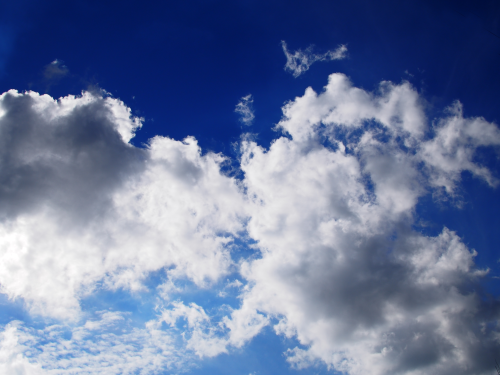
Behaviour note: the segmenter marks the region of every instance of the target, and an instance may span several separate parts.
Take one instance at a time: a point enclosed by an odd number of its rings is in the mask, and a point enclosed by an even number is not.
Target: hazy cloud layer
[[[292,53],[288,50],[286,42],[282,40],[282,48],[287,60],[286,64],[284,69],[292,74],[296,78],[307,71],[313,63],[320,61],[328,61],[344,59],[347,55],[347,47],[344,45],[340,45],[337,49],[328,51],[323,54],[314,54],[312,45],[303,51],[299,49]]]
[[[3,294],[24,300],[32,313],[57,319],[62,325],[47,326],[43,333],[14,322],[3,328],[0,351],[5,371],[64,373],[63,369],[81,368],[93,372],[123,373],[127,369],[144,368],[144,373],[154,373],[159,363],[173,370],[189,356],[212,357],[243,345],[272,323],[277,334],[296,338],[302,345],[285,352],[292,367],[302,368],[319,362],[351,374],[487,374],[493,353],[499,350],[499,306],[496,300],[486,302],[476,286],[487,272],[474,265],[475,252],[467,247],[456,234],[444,227],[437,237],[424,236],[414,229],[416,206],[420,197],[434,192],[437,198],[456,195],[463,170],[495,187],[498,176],[473,158],[478,147],[499,147],[499,127],[480,118],[464,118],[459,102],[452,104],[444,118],[430,122],[426,117],[418,93],[407,83],[382,82],[377,93],[355,88],[344,74],[333,74],[321,94],[308,88],[302,96],[285,104],[278,130],[285,132],[266,150],[250,139],[242,137],[240,166],[245,176],[240,180],[222,174],[223,155],[202,153],[193,137],[180,141],[155,136],[147,148],[139,149],[128,143],[141,123],[122,102],[114,98],[85,93],[80,97],[69,96],[56,101],[49,96],[11,91],[0,96],[0,283]],[[123,312],[100,312],[100,319],[89,319],[82,315],[80,301],[100,287],[112,290],[119,288],[141,293],[146,276],[164,269],[169,281],[158,288],[156,318],[140,328],[109,332],[127,319]],[[232,271],[242,280],[227,283],[240,296],[241,305],[220,309],[216,318],[198,304],[168,299],[180,279],[207,290]],[[232,256],[233,240],[252,240],[254,254],[237,263]],[[54,347],[65,347],[67,357],[55,357]],[[97,337],[100,347],[90,351],[91,340],[84,337]],[[51,332],[49,343],[39,341]]]

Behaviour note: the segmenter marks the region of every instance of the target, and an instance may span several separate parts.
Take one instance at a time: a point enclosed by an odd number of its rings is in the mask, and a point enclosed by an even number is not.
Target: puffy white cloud
[[[187,328],[184,324],[182,335],[186,344],[186,349],[193,351],[199,358],[208,357],[213,357],[223,353],[228,353],[231,348],[240,348],[260,332],[263,328],[269,324],[269,319],[256,311],[248,303],[244,303],[242,307],[236,310],[232,310],[230,316],[224,315],[221,320],[219,311],[219,317],[210,317],[203,308],[195,303],[190,303],[187,307],[182,301],[176,301],[171,304],[170,308],[163,308],[157,322],[163,322],[174,328],[178,322],[183,320],[187,322]],[[222,305],[218,310],[231,310],[230,306]]]
[[[468,249],[456,234],[445,227],[437,237],[424,236],[414,228],[416,206],[423,195],[440,191],[453,196],[465,170],[495,187],[496,176],[474,158],[478,148],[500,145],[498,126],[480,118],[464,118],[459,105],[453,105],[446,117],[429,124],[420,97],[410,84],[383,82],[374,94],[353,86],[343,74],[332,74],[324,91],[318,94],[311,89],[283,106],[283,118],[276,127],[286,133],[265,149],[246,137],[241,141],[241,181],[221,173],[224,156],[211,153],[203,155],[194,137],[179,141],[156,136],[144,150],[128,144],[140,122],[118,99],[89,94],[57,100],[33,93],[8,92],[0,97],[0,286],[12,298],[24,298],[32,312],[64,320],[80,318],[80,298],[93,293],[97,285],[111,289],[123,288],[139,292],[144,288],[143,281],[152,271],[166,270],[168,280],[156,293],[167,301],[169,292],[183,293],[174,283],[183,278],[204,289],[236,270],[239,281],[229,281],[225,290],[234,286],[242,303],[213,318],[201,305],[177,301],[157,310],[158,316],[143,329],[130,329],[124,333],[111,330],[127,321],[125,315],[107,312],[99,319],[71,327],[71,340],[63,335],[64,326],[49,326],[42,332],[13,323],[4,328],[0,353],[6,371],[22,373],[87,371],[117,373],[143,368],[154,374],[159,363],[173,369],[183,356],[212,357],[242,346],[272,323],[277,334],[296,338],[302,345],[285,352],[291,365],[300,368],[320,362],[349,374],[485,374],[489,369],[490,354],[499,348],[498,302],[482,299],[477,282],[488,272],[474,266],[475,251]],[[234,238],[251,241],[254,254],[236,263],[230,255]],[[183,336],[183,350],[174,341],[172,332]],[[55,357],[56,349],[66,351],[67,357]]]
[[[240,218],[242,198],[237,181],[220,173],[220,164],[224,162],[223,156],[210,153],[203,155],[194,139],[188,138],[182,142],[160,137],[152,139],[147,149],[138,149],[127,143],[142,120],[130,116],[130,109],[117,99],[84,93],[81,97],[68,96],[57,101],[46,95],[11,91],[0,96],[0,105],[3,114],[0,118],[0,203],[2,215],[0,225],[0,284],[3,292],[11,298],[23,297],[33,312],[65,319],[79,319],[79,298],[92,292],[97,282],[102,282],[111,289],[122,287],[138,290],[142,289],[142,281],[149,272],[168,268],[170,277],[187,277],[200,286],[206,286],[227,272],[231,264],[228,245],[236,232],[242,230]]]
[[[461,103],[456,102],[448,109],[449,117],[441,120],[437,125],[434,138],[423,144],[420,154],[430,172],[432,185],[444,187],[447,193],[453,193],[456,184],[460,179],[460,173],[467,170],[477,177],[483,178],[492,186],[496,186],[499,182],[486,167],[476,164],[473,159],[476,149],[481,146],[498,146],[500,142],[500,131],[495,124],[489,123],[482,118],[475,118],[469,119],[463,118],[462,107]]]
[[[287,59],[285,70],[289,71],[295,78],[306,72],[312,64],[318,61],[328,61],[344,59],[347,54],[347,47],[344,45],[340,45],[337,49],[328,51],[323,54],[314,54],[312,51],[312,46],[308,47],[305,51],[299,49],[292,53],[288,51],[287,45],[285,41],[282,41],[282,47]]]
[[[164,322],[173,328],[179,319],[186,319],[188,328],[183,335],[186,341],[186,348],[191,350],[201,358],[206,357],[213,357],[223,353],[227,353],[228,340],[223,335],[224,331],[223,326],[214,324],[206,313],[203,308],[192,302],[188,307],[182,302],[178,301],[173,303],[173,308],[163,310],[159,321]],[[189,337],[185,334],[189,332]]]
[[[329,76],[328,83],[323,92],[318,95],[312,88],[308,88],[304,95],[288,103],[283,110],[284,118],[278,125],[293,136],[294,140],[302,140],[318,133],[318,126],[325,125],[331,131],[337,128],[351,130],[365,126],[368,121],[372,120],[383,126],[394,135],[397,133],[410,135],[416,138],[420,138],[427,127],[425,116],[418,95],[407,82],[397,85],[385,81],[380,84],[379,92],[374,94],[352,86],[348,78],[342,74],[333,74]]]
[[[242,168],[245,174],[244,182],[252,201],[247,231],[256,242],[262,256],[244,263],[241,271],[249,286],[242,296],[242,308],[232,316],[243,315],[247,321],[260,314],[278,320],[275,329],[277,333],[297,338],[304,348],[292,348],[287,353],[289,362],[299,368],[313,364],[319,360],[338,370],[353,374],[448,374],[487,373],[490,369],[488,355],[498,349],[498,302],[485,303],[472,287],[488,270],[477,270],[474,264],[475,252],[468,249],[454,233],[445,228],[438,237],[427,237],[412,229],[415,208],[420,197],[439,186],[452,190],[464,169],[489,182],[494,181],[485,167],[474,162],[473,156],[477,147],[498,145],[500,135],[496,126],[481,119],[464,119],[457,111],[438,122],[436,128],[429,129],[418,95],[407,82],[399,85],[384,82],[377,94],[352,87],[345,75],[333,74],[323,92],[318,95],[311,89],[284,107],[284,118],[277,126],[292,136],[278,138],[267,151],[250,140],[242,144]]]
[[[236,112],[241,115],[240,121],[245,125],[251,125],[255,117],[254,112],[252,107],[253,99],[252,95],[250,94],[249,94],[245,96],[241,98],[241,99],[236,106],[235,111]]]

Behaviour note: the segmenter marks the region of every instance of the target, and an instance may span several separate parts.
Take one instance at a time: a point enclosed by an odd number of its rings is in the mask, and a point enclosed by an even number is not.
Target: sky
[[[174,2],[20,0],[0,3],[0,372],[7,374],[119,374],[352,375],[495,374],[495,360],[500,361],[500,215],[500,4],[495,1],[247,1],[206,0]]]

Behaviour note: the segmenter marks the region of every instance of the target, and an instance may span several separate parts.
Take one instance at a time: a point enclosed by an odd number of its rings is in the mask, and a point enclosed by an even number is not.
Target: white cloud
[[[231,316],[224,316],[221,320],[217,321],[209,317],[203,308],[192,302],[188,307],[181,301],[172,302],[172,308],[168,309],[163,309],[159,321],[167,324],[172,328],[181,319],[185,319],[188,323],[183,332],[183,336],[186,342],[186,349],[191,350],[200,358],[207,357],[213,357],[223,353],[228,353],[231,348],[240,348],[260,332],[262,328],[268,325],[269,319],[256,311],[247,309],[245,303],[240,309],[232,311]]]
[[[240,120],[243,124],[248,126],[251,125],[255,117],[254,112],[252,107],[253,99],[252,94],[245,95],[247,96],[242,97],[240,101],[236,106],[235,112],[237,112],[241,116]]]
[[[169,277],[187,277],[200,286],[207,286],[228,272],[231,262],[228,245],[235,234],[243,228],[239,218],[242,208],[242,198],[237,181],[221,174],[219,165],[225,161],[222,156],[211,153],[203,155],[194,139],[188,138],[181,142],[161,137],[152,138],[148,149],[138,149],[127,143],[140,123],[140,119],[130,117],[130,109],[117,99],[97,97],[85,92],[81,97],[67,97],[56,101],[44,94],[8,92],[0,97],[0,106],[5,114],[0,119],[1,166],[0,193],[1,220],[0,225],[0,282],[2,291],[11,298],[24,297],[32,312],[64,319],[79,319],[79,298],[91,293],[97,282],[103,281],[108,288],[115,289],[121,287],[139,291],[142,287],[142,280],[152,271],[168,268]]]
[[[285,70],[289,71],[295,78],[306,72],[312,64],[318,61],[328,61],[344,59],[347,55],[347,47],[344,45],[340,45],[337,49],[328,51],[323,54],[314,54],[312,51],[312,46],[308,47],[305,51],[299,49],[292,53],[288,51],[287,45],[285,41],[282,41],[282,47],[287,59]]]
[[[228,342],[224,336],[223,326],[213,324],[203,308],[193,303],[188,306],[179,301],[173,303],[173,308],[168,310],[166,309],[162,311],[160,320],[173,327],[174,327],[178,319],[186,319],[188,328],[184,333],[184,337],[186,341],[186,348],[192,351],[201,358],[206,357],[213,357],[223,353],[227,353]],[[190,336],[186,337],[187,332]]]
[[[186,372],[190,365],[191,354],[185,351],[179,350],[175,344],[175,337],[167,331],[160,329],[158,321],[150,321],[142,328],[131,328],[117,323],[127,319],[120,312],[101,312],[99,320],[87,321],[84,325],[71,328],[58,325],[50,325],[40,330],[25,327],[21,322],[11,322],[0,333],[0,371],[5,374],[47,375],[52,374],[131,374],[139,373],[146,374]]]
[[[498,348],[498,328],[481,331],[480,326],[496,327],[498,316],[495,309],[467,288],[488,271],[476,269],[474,261],[475,252],[469,250],[454,233],[445,228],[438,237],[426,237],[413,230],[414,210],[419,197],[438,186],[451,187],[448,181],[457,183],[462,170],[471,170],[477,177],[492,181],[484,168],[474,163],[472,156],[479,146],[499,145],[500,135],[496,126],[481,119],[464,119],[456,113],[438,123],[435,138],[427,139],[428,125],[417,94],[407,82],[400,85],[383,83],[379,92],[374,94],[353,87],[344,75],[333,74],[323,92],[319,95],[309,88],[304,95],[287,104],[279,127],[292,136],[277,139],[267,151],[251,141],[242,143],[242,168],[245,174],[245,185],[253,203],[247,228],[251,238],[257,241],[263,258],[246,261],[241,271],[251,288],[243,294],[242,308],[232,313],[243,315],[247,321],[259,314],[278,319],[277,333],[297,338],[305,348],[293,348],[287,353],[289,362],[300,368],[321,361],[338,370],[353,374],[428,374],[485,373],[490,370],[488,354]],[[331,146],[324,146],[324,139],[329,139]],[[235,319],[233,331],[240,326]],[[246,340],[257,332],[246,334]]]
[[[494,186],[498,185],[498,181],[486,167],[476,164],[473,160],[476,149],[480,146],[500,146],[500,131],[496,125],[488,122],[482,118],[475,118],[469,119],[463,118],[462,107],[461,103],[455,102],[449,109],[449,117],[441,120],[437,125],[435,137],[423,144],[420,154],[430,172],[432,185],[444,187],[448,194],[452,194],[457,183],[460,179],[460,173],[465,170],[470,172],[474,175],[487,181],[489,185]]]
[[[464,118],[459,105],[455,103],[447,116],[429,124],[418,94],[409,83],[383,82],[375,94],[353,86],[343,74],[332,74],[324,91],[318,94],[308,87],[304,95],[286,104],[277,128],[286,133],[265,149],[246,137],[241,143],[242,181],[221,174],[222,155],[207,153],[203,155],[194,137],[179,141],[155,136],[145,150],[128,144],[141,120],[130,116],[130,110],[120,100],[87,94],[54,100],[50,96],[11,91],[0,97],[0,278],[2,292],[13,298],[24,298],[32,312],[65,321],[73,319],[73,325],[48,326],[40,332],[14,322],[4,328],[0,353],[5,372],[33,373],[77,371],[119,373],[141,368],[153,373],[159,364],[175,370],[185,356],[211,357],[241,347],[272,323],[277,334],[296,338],[302,346],[286,351],[289,363],[299,369],[319,362],[351,374],[486,374],[491,352],[498,350],[498,302],[485,302],[473,287],[487,272],[474,266],[475,251],[468,249],[456,234],[445,227],[437,237],[424,236],[413,228],[417,201],[426,194],[444,190],[443,194],[454,195],[464,170],[494,186],[498,183],[494,174],[474,159],[477,148],[500,145],[499,128],[481,118]],[[167,282],[156,292],[167,301],[170,293],[182,294],[174,282],[185,278],[200,288],[209,288],[223,276],[236,271],[241,282],[229,281],[223,292],[230,288],[239,292],[240,306],[214,318],[200,305],[179,300],[158,311],[159,316],[142,329],[112,330],[127,321],[124,314],[107,312],[81,325],[80,298],[93,293],[97,284],[112,290],[120,288],[141,292],[145,277],[157,270],[166,270]],[[231,257],[232,241],[238,237],[251,239],[255,253],[236,264]],[[183,349],[173,344],[172,331],[183,336]],[[67,357],[55,357],[62,349]],[[71,339],[63,335],[69,328]]]

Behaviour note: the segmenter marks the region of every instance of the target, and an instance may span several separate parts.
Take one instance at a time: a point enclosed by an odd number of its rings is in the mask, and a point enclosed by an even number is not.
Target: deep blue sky
[[[398,83],[408,79],[426,101],[426,110],[430,120],[442,114],[445,107],[458,99],[463,103],[465,116],[482,116],[490,122],[500,123],[500,2],[496,1],[295,1],[216,1],[35,1],[22,0],[0,3],[0,90],[33,90],[56,97],[79,93],[88,88],[101,87],[126,103],[134,114],[145,118],[144,125],[132,142],[139,146],[155,135],[164,135],[178,140],[195,135],[204,151],[220,152],[237,159],[232,145],[244,131],[256,132],[258,142],[267,147],[277,135],[272,129],[282,116],[281,107],[285,102],[303,94],[308,85],[320,92],[330,73],[340,72],[349,76],[355,86],[373,91],[383,79]],[[423,222],[432,224],[419,230],[436,235],[444,225],[457,232],[468,246],[478,250],[477,264],[482,267],[491,267],[493,276],[500,276],[498,244],[500,240],[500,204],[498,192],[464,173],[463,205],[461,209],[450,203],[432,204],[430,195],[416,209]],[[291,50],[304,49],[313,44],[318,53],[333,49],[340,44],[348,45],[348,59],[318,63],[300,77],[294,78],[283,69],[286,59],[280,46],[283,39]],[[250,128],[243,127],[234,111],[240,97],[253,94],[256,120]],[[269,334],[269,341],[253,341],[242,361],[264,361],[266,350],[252,358],[254,348],[271,341],[270,351],[283,352],[279,338]],[[59,79],[44,79],[44,68],[55,59],[62,60],[70,73]],[[226,359],[219,357],[200,370],[200,374],[223,373],[218,368]],[[500,165],[497,153],[483,154],[484,162],[497,172]],[[496,294],[500,289],[496,280],[488,278],[488,290]],[[282,358],[281,371],[290,371]]]
[[[193,134],[205,148],[228,152],[228,144],[239,137],[241,130],[233,110],[238,98],[251,92],[254,96],[257,119],[253,129],[261,135],[264,144],[274,137],[268,128],[280,119],[283,102],[303,93],[308,85],[320,91],[328,74],[337,71],[348,74],[356,86],[371,90],[382,80],[409,80],[429,101],[429,114],[439,111],[456,99],[461,99],[468,116],[480,115],[491,121],[498,121],[500,42],[500,31],[498,2],[394,1],[316,1],[235,1],[138,2],[126,1],[21,1],[2,5],[2,35],[1,88],[31,89],[57,96],[78,93],[89,85],[98,85],[124,101],[138,114],[146,117],[146,123],[135,143],[144,141],[153,134],[167,135],[177,139]],[[293,50],[314,44],[319,52],[334,48],[339,44],[348,44],[349,59],[316,65],[305,75],[293,80],[283,69],[285,59],[279,43],[284,39]],[[55,59],[64,61],[71,74],[57,83],[48,85],[43,79],[43,67]]]

